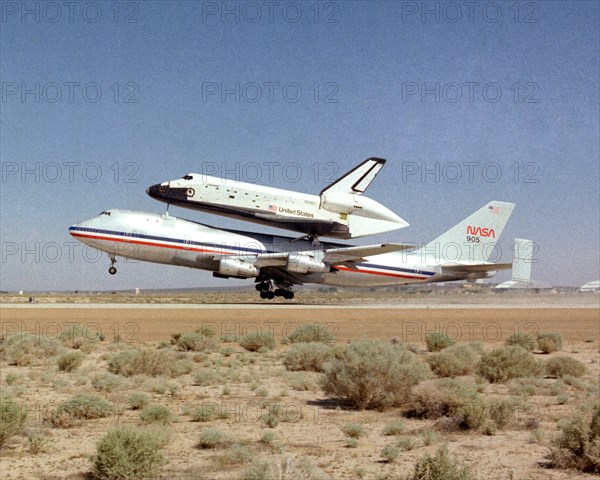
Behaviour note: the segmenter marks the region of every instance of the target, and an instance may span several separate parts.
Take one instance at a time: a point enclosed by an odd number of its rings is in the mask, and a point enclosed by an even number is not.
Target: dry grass
[[[66,478],[85,480],[93,470],[97,444],[115,424],[131,426],[137,431],[145,425],[138,410],[151,403],[165,406],[177,420],[159,427],[171,440],[157,447],[167,464],[160,463],[160,478],[191,479],[200,472],[209,479],[228,480],[267,478],[274,473],[301,471],[313,478],[354,479],[396,479],[415,474],[418,465],[434,467],[437,447],[448,441],[449,453],[438,459],[443,466],[449,458],[460,475],[466,465],[480,478],[526,479],[589,480],[590,474],[577,471],[549,470],[541,467],[553,438],[562,432],[557,421],[583,411],[592,430],[590,404],[597,398],[600,355],[597,342],[584,342],[593,335],[593,323],[573,323],[573,312],[557,312],[568,317],[564,331],[557,327],[555,311],[547,310],[550,331],[560,331],[564,338],[563,353],[532,357],[547,359],[570,357],[586,366],[581,377],[566,373],[563,378],[519,378],[519,388],[534,387],[531,395],[512,398],[512,384],[482,382],[471,368],[482,356],[477,346],[464,343],[473,337],[454,335],[458,343],[440,353],[463,357],[471,367],[457,379],[419,379],[401,394],[419,393],[433,405],[426,408],[446,412],[437,418],[402,418],[404,402],[393,403],[384,410],[362,410],[321,389],[324,372],[286,371],[285,358],[293,346],[280,344],[261,353],[246,352],[236,343],[219,344],[223,331],[215,332],[216,347],[203,352],[173,351],[177,346],[156,346],[169,335],[162,330],[194,331],[203,315],[214,324],[215,311],[146,311],[135,345],[111,342],[112,336],[96,341],[77,370],[57,373],[57,359],[65,345],[60,345],[55,354],[24,365],[10,364],[5,356],[0,364],[0,385],[20,404],[30,409],[22,434],[11,436],[0,454],[0,469],[7,478]],[[389,344],[390,337],[398,336],[404,344],[415,343],[419,354],[402,355],[398,365],[428,367],[426,359],[438,354],[425,353],[424,335],[406,333],[427,328],[425,313],[433,323],[456,318],[457,311],[394,311],[353,310],[323,311],[326,319],[334,322],[339,343],[331,352],[350,367],[344,342],[348,337],[369,334],[399,352],[407,349]],[[58,405],[80,394],[96,394],[114,408],[108,416],[96,418],[75,418],[65,415],[72,423],[68,430],[38,423]],[[506,332],[529,314],[526,310],[511,313],[471,309],[460,313],[473,322],[491,318]],[[351,449],[340,427],[350,424],[361,425],[367,433]],[[466,402],[437,383],[458,381],[464,387]],[[266,322],[265,311],[246,310],[239,331],[247,321]],[[205,430],[218,429],[226,439],[222,442],[206,433],[202,441],[215,448],[196,448]],[[500,347],[507,333],[484,345],[484,355]],[[148,352],[126,367],[130,353],[114,361],[121,352]],[[235,319],[236,309],[219,312],[225,322]],[[286,311],[286,318],[298,322],[299,308]],[[386,377],[385,370],[370,369],[379,382]],[[427,396],[420,390],[431,384],[438,386]],[[460,416],[458,432],[448,424]],[[569,395],[567,403],[556,402],[559,394]],[[38,442],[36,435],[43,427],[45,440]],[[110,363],[120,366],[109,375]],[[384,353],[365,358],[385,359]],[[138,315],[136,309],[121,314]],[[156,367],[163,359],[168,367]],[[448,421],[447,430],[438,423]],[[581,339],[573,341],[574,330]],[[145,345],[140,339],[154,340]],[[357,359],[355,372],[361,372]],[[312,318],[303,311],[304,320]]]

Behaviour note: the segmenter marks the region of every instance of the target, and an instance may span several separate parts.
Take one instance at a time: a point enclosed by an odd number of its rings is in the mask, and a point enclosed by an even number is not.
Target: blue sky
[[[0,42],[0,147],[2,174],[0,197],[2,254],[0,280],[2,290],[146,288],[235,284],[216,281],[208,273],[172,267],[133,263],[122,264],[117,277],[107,275],[108,258],[90,259],[66,232],[69,225],[112,207],[161,212],[165,207],[145,194],[147,186],[194,171],[215,171],[261,183],[315,194],[332,178],[372,155],[389,161],[367,193],[410,222],[410,228],[360,241],[428,241],[492,199],[515,202],[517,207],[501,241],[507,262],[513,237],[529,238],[539,243],[538,263],[532,268],[535,279],[557,285],[579,285],[599,277],[600,134],[599,129],[599,3],[594,1],[474,2],[470,10],[460,2],[281,2],[270,9],[266,2],[82,2],[70,8],[59,2],[2,2]],[[276,232],[259,226],[175,208],[170,213],[217,226]]]

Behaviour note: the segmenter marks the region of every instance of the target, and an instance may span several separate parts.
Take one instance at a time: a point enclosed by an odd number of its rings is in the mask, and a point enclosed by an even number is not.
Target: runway
[[[323,304],[281,303],[263,303],[259,304],[249,303],[214,304],[177,304],[165,303],[153,304],[133,303],[101,304],[79,303],[42,303],[38,304],[0,304],[0,310],[5,309],[131,309],[162,309],[185,310],[189,309],[212,310],[248,309],[263,310],[287,310],[300,308],[313,310],[360,309],[386,310],[391,309],[455,309],[462,310],[487,308],[500,309],[599,309],[597,305],[569,303],[565,304],[541,304],[537,303],[525,304],[514,303],[506,304],[490,304],[486,303],[474,304],[452,304],[448,303],[432,304],[397,304],[387,303],[362,305],[358,304]]]
[[[232,333],[242,336],[255,331],[270,331],[278,340],[290,334],[300,324],[318,322],[333,330],[340,341],[354,338],[371,337],[386,339],[397,338],[404,343],[424,343],[425,334],[444,331],[459,341],[481,341],[493,343],[503,342],[511,333],[524,332],[534,335],[539,332],[560,332],[566,341],[600,343],[600,312],[598,308],[561,306],[495,305],[393,305],[375,304],[363,306],[354,305],[244,304],[215,305],[133,304],[46,304],[28,305],[2,305],[0,309],[0,333],[4,335],[21,331],[53,337],[76,324],[102,334],[108,341],[117,336],[122,340],[133,344],[141,342],[155,342],[169,340],[171,334],[191,332],[203,326],[210,326],[217,336]]]

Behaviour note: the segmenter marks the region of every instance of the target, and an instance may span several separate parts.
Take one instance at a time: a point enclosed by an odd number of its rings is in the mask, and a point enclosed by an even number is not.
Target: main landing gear
[[[116,258],[112,257],[110,258],[111,262],[111,265],[108,270],[109,274],[114,275],[117,273],[117,269],[113,266],[116,262]]]
[[[265,299],[271,300],[278,296],[285,298],[286,300],[290,300],[294,298],[294,293],[290,287],[281,288],[275,285],[275,283],[271,280],[263,281],[255,285],[256,290],[260,292],[260,298]]]

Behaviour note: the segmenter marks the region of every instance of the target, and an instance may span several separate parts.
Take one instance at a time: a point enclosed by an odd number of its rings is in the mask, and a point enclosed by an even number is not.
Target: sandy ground
[[[49,439],[40,453],[31,453],[26,436],[15,437],[0,452],[0,478],[5,479],[85,479],[89,473],[96,442],[112,424],[141,424],[138,413],[125,408],[128,394],[133,391],[148,391],[153,402],[168,406],[178,418],[168,429],[171,439],[164,452],[169,461],[161,479],[239,479],[253,458],[275,458],[285,452],[308,458],[335,479],[392,479],[410,473],[416,460],[447,442],[449,451],[483,478],[523,480],[599,478],[588,474],[545,468],[546,456],[559,419],[596,402],[600,375],[600,315],[597,308],[494,308],[490,305],[446,308],[308,308],[291,304],[284,308],[134,308],[0,308],[0,328],[3,335],[23,330],[52,339],[74,325],[84,326],[91,332],[101,332],[106,339],[86,357],[83,365],[74,373],[58,373],[55,360],[42,361],[40,365],[20,367],[1,361],[0,384],[30,409],[26,431],[42,431]],[[115,353],[113,339],[117,334],[124,343],[152,348],[175,333],[185,333],[209,324],[220,335],[234,333],[242,335],[257,330],[271,330],[278,339],[292,332],[300,323],[318,322],[331,327],[340,341],[367,336],[417,345],[426,357],[424,338],[429,333],[442,330],[461,342],[482,341],[487,349],[500,344],[512,333],[560,332],[566,341],[561,352],[539,357],[545,360],[553,355],[568,355],[583,362],[588,369],[585,380],[592,390],[568,386],[568,402],[560,402],[547,391],[557,379],[542,379],[534,394],[525,398],[526,408],[518,412],[509,427],[490,436],[475,432],[445,433],[431,445],[422,445],[418,432],[431,426],[432,421],[401,418],[398,408],[383,412],[350,410],[333,405],[316,384],[319,374],[302,373],[306,387],[299,387],[281,362],[287,347],[282,345],[267,354],[249,354],[236,345],[226,354],[220,349],[196,361],[193,373],[174,378],[126,380],[112,391],[95,391],[91,379],[106,372],[107,359]],[[97,393],[115,403],[119,413],[108,418],[84,421],[82,425],[67,429],[48,426],[43,417],[61,401],[81,391]],[[223,429],[250,452],[250,457],[235,463],[229,449],[201,450],[194,447],[200,432],[209,426]],[[381,432],[386,424],[397,420],[405,422],[405,435],[415,439],[414,449],[402,452],[394,463],[382,462],[381,450],[393,440]],[[230,412],[230,418],[203,423],[191,422],[185,407],[211,402]],[[270,430],[261,419],[268,402],[278,402],[288,414],[288,420]],[[361,423],[368,432],[355,448],[348,448],[340,427],[348,423]],[[221,376],[216,385],[194,386],[193,376],[198,368],[211,368]],[[486,399],[512,396],[510,385],[486,385],[482,394]],[[266,429],[274,432],[276,441],[270,446],[257,442]],[[156,388],[157,382],[176,387],[173,396]],[[531,421],[539,425],[540,437],[532,440]],[[17,378],[7,386],[7,375]],[[180,354],[193,358],[193,353]]]
[[[423,343],[426,334],[438,331],[445,332],[460,341],[483,341],[487,343],[501,342],[513,332],[534,333],[549,331],[560,332],[565,340],[576,341],[598,338],[600,327],[600,311],[592,308],[495,308],[491,306],[484,308],[402,308],[335,308],[319,309],[290,306],[283,308],[192,308],[145,308],[141,306],[135,309],[105,308],[0,308],[1,334],[23,331],[54,337],[76,324],[104,334],[109,339],[119,334],[126,343],[168,340],[171,334],[192,331],[202,326],[211,326],[221,335],[228,333],[246,334],[258,330],[269,330],[278,338],[288,335],[300,324],[315,321],[326,325],[334,331],[341,341],[366,336],[384,338],[398,337],[403,343]]]

